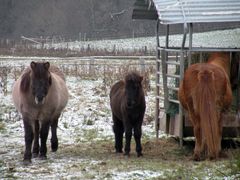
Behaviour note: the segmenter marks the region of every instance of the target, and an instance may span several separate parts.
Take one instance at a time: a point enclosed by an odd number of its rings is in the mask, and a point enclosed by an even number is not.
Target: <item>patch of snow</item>
[[[82,49],[86,49],[90,47],[91,49],[104,50],[111,52],[114,50],[121,51],[133,52],[135,50],[144,49],[146,46],[148,50],[155,51],[156,47],[156,37],[141,37],[139,38],[122,39],[112,40],[90,41],[80,41],[61,43],[49,44],[45,44],[45,48],[49,48],[62,49],[66,48],[78,51]],[[240,29],[238,28],[236,29],[226,30],[210,31],[212,32],[194,33],[193,36],[193,47],[217,47],[226,48],[230,47],[235,48],[239,48],[240,36]],[[169,39],[169,46],[177,47],[181,46],[183,37],[182,33],[179,35],[171,35]],[[165,46],[165,37],[161,35],[160,40],[161,46]],[[187,36],[186,42],[186,46],[188,46],[189,37]],[[211,39],[211,41],[208,40]]]
[[[167,177],[164,177],[164,172],[159,171],[155,172],[157,171],[143,170],[133,170],[135,171],[125,172],[116,172],[118,171],[113,172],[112,179],[115,180],[128,180],[137,179],[141,180],[144,179],[148,179],[160,177],[163,179]]]

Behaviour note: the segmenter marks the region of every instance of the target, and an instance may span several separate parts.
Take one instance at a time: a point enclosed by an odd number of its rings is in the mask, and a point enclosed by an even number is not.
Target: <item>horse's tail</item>
[[[197,107],[193,107],[199,112],[200,120],[200,124],[202,140],[202,147],[200,148],[206,148],[203,146],[207,146],[207,149],[209,157],[213,158],[217,158],[221,147],[221,141],[219,140],[220,136],[218,126],[219,128],[218,121],[219,118],[217,112],[216,98],[217,98],[216,94],[214,72],[209,70],[203,70],[198,73],[198,85],[196,88],[195,101],[194,105],[196,103]]]

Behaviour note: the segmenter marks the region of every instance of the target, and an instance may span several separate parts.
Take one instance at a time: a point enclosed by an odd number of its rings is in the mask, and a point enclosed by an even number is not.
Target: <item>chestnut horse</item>
[[[207,63],[199,63],[191,65],[185,72],[184,77],[180,85],[179,94],[178,92],[179,99],[184,109],[186,109],[189,115],[189,118],[193,126],[194,133],[195,139],[195,146],[193,158],[195,160],[200,160],[201,156],[201,153],[206,152],[209,159],[215,159],[219,157],[221,150],[222,129],[222,125],[221,116],[222,112],[230,107],[232,100],[232,92],[230,83],[229,79],[230,63],[230,58],[228,53],[219,52],[217,53],[212,53],[209,58]]]
[[[24,163],[27,164],[31,162],[32,152],[35,157],[39,155],[40,158],[45,159],[47,151],[46,143],[50,125],[51,127],[52,136],[51,141],[51,145],[52,151],[56,151],[58,147],[57,131],[58,119],[62,111],[66,105],[68,100],[68,91],[65,83],[65,79],[63,73],[55,66],[50,66],[50,62],[43,62],[39,63],[35,62],[31,62],[30,67],[26,68],[21,75],[14,84],[13,89],[12,95],[14,104],[16,108],[22,115],[24,125],[25,137],[25,144]],[[40,135],[41,145],[39,149],[39,134]],[[33,150],[32,147],[32,143],[34,139]]]
[[[125,144],[125,155],[129,155],[130,151],[130,146],[132,134],[132,130],[134,132],[134,136],[136,144],[136,151],[138,157],[142,156],[142,152],[141,139],[142,132],[141,128],[146,107],[145,102],[145,98],[144,93],[141,82],[142,84],[143,77],[135,72],[131,72],[125,76],[125,80],[122,80],[113,85],[110,92],[110,104],[112,111],[113,124],[113,128],[115,136],[115,148],[117,153],[122,153],[122,148],[123,134],[125,131],[125,137],[126,141]]]

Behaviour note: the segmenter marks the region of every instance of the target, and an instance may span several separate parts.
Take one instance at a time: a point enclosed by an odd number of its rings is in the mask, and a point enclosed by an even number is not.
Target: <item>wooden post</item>
[[[140,63],[141,73],[143,76],[145,72],[145,59],[142,57],[140,57],[139,59]]]
[[[94,63],[95,59],[94,57],[90,57],[89,69],[89,73],[90,75],[94,75],[95,73],[94,65],[95,61]]]
[[[81,41],[81,32],[79,32],[79,41]]]
[[[147,55],[147,46],[144,46],[144,55]]]

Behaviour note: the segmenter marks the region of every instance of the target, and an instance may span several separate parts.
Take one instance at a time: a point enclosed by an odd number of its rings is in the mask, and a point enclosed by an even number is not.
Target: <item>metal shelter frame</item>
[[[167,109],[170,102],[175,103],[179,105],[179,120],[178,124],[179,124],[178,128],[180,143],[181,147],[183,145],[183,141],[184,135],[183,137],[184,127],[184,116],[183,109],[178,99],[174,99],[169,97],[169,91],[170,89],[177,92],[179,89],[179,87],[168,87],[168,78],[174,78],[179,79],[180,82],[183,78],[184,72],[185,71],[184,67],[185,59],[187,59],[188,63],[188,67],[191,63],[192,53],[197,52],[201,53],[204,52],[218,52],[222,51],[227,52],[240,52],[240,48],[218,48],[214,47],[210,48],[200,47],[193,47],[193,23],[183,23],[183,35],[181,47],[169,47],[169,35],[170,37],[169,30],[170,26],[168,23],[166,26],[165,47],[160,45],[159,32],[159,28],[160,22],[158,19],[157,24],[157,46],[156,69],[156,109],[155,121],[156,133],[156,137],[159,138],[160,120],[159,116],[160,112],[160,108],[159,104],[162,99],[164,102],[164,108]],[[167,65],[174,65],[180,67],[180,75],[172,74],[168,73]],[[173,61],[168,60],[170,59],[169,54],[172,53],[178,53],[177,60]],[[170,117],[166,112],[166,130],[169,134],[169,125]],[[162,81],[164,94],[164,98],[160,97],[160,88],[161,86],[160,79],[162,75]],[[189,37],[189,42],[188,47],[185,47],[187,34]]]
[[[169,79],[174,79],[179,82],[183,79],[186,63],[188,67],[192,62],[193,53],[200,53],[200,62],[203,58],[203,53],[208,52],[218,52],[222,51],[227,52],[240,52],[240,41],[237,48],[233,47],[226,48],[214,47],[193,47],[193,26],[202,23],[208,24],[207,30],[212,30],[210,23],[214,23],[224,27],[226,29],[230,29],[235,27],[228,27],[228,24],[222,24],[227,22],[232,23],[237,23],[239,29],[240,17],[240,0],[203,0],[199,1],[193,0],[136,0],[133,10],[132,19],[142,19],[157,20],[156,33],[156,39],[157,43],[156,52],[156,98],[155,119],[156,137],[159,138],[159,129],[164,130],[166,133],[175,135],[179,137],[181,146],[183,143],[183,138],[185,135],[186,123],[183,117],[184,114],[183,109],[176,96],[180,85],[170,86]],[[171,46],[169,42],[170,32],[170,25],[175,25],[179,24],[183,26],[182,41],[178,47]],[[173,119],[173,123],[175,125],[174,133],[170,132],[171,124],[172,120],[168,112],[166,111],[172,103],[178,106],[178,117]],[[162,119],[160,122],[160,103],[164,102],[164,106],[166,117],[165,130],[162,127]],[[165,43],[160,42],[160,26],[166,28],[165,35]],[[168,66],[174,66],[178,68],[179,72],[178,74],[170,72]],[[172,92],[175,92],[175,96],[170,96]],[[188,35],[188,44],[186,47],[186,41]],[[240,122],[237,126],[240,131]],[[162,94],[161,90],[163,90],[164,97],[161,96]],[[175,53],[175,57],[171,55]]]

